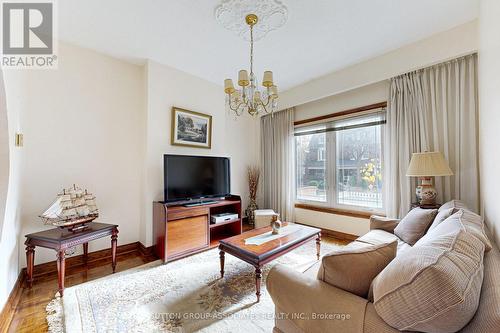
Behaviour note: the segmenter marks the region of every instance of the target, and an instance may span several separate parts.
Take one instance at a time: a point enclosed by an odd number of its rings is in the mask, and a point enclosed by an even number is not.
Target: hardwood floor
[[[11,323],[8,332],[47,332],[47,327],[45,308],[48,303],[53,299],[58,290],[57,274],[52,274],[35,279],[32,289],[24,287],[21,292],[20,300],[18,304]],[[98,262],[76,268],[67,267],[65,283],[66,288],[112,274],[111,260],[108,263]],[[151,256],[146,256],[138,252],[133,252],[118,255],[117,260],[117,272],[123,271],[156,260],[156,258]]]
[[[47,327],[45,307],[53,298],[58,289],[57,274],[53,273],[35,279],[32,289],[22,288],[19,302],[16,309],[10,326],[7,332],[47,332],[48,326]],[[99,278],[112,274],[111,260],[106,262],[97,261],[86,266],[81,266],[73,268],[71,266],[67,267],[66,274],[65,286],[69,287]],[[142,254],[140,251],[118,254],[117,261],[117,272],[123,271],[156,260],[155,257]],[[349,243],[349,240],[342,240],[327,236],[323,236],[322,242],[330,242],[344,245]],[[251,229],[251,227],[245,226],[245,231]]]

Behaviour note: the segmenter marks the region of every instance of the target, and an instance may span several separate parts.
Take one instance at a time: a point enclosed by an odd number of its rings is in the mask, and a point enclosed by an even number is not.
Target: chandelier
[[[224,90],[226,94],[226,106],[238,116],[246,112],[253,116],[264,114],[273,113],[277,109],[278,90],[273,81],[273,75],[272,71],[265,71],[263,77],[262,85],[263,89],[259,90],[257,81],[253,71],[253,48],[254,41],[253,34],[253,30],[258,21],[257,15],[253,14],[249,14],[244,18],[250,30],[250,73],[245,70],[240,70],[238,76],[238,84],[241,88],[237,90],[234,86],[232,79],[225,79],[224,84]]]

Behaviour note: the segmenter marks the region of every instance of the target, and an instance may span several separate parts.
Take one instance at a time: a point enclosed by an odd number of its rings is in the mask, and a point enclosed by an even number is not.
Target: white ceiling
[[[274,70],[276,82],[282,91],[328,73],[379,55],[439,32],[475,19],[478,15],[479,0],[282,0],[288,8],[288,22],[280,29],[270,32],[266,37],[255,44],[255,73],[260,79],[264,70]],[[226,77],[236,79],[237,71],[248,67],[249,44],[218,24],[214,17],[214,9],[221,0],[58,0],[59,22],[59,38],[70,43],[89,48],[130,61],[141,62],[148,58],[184,71],[221,85]]]

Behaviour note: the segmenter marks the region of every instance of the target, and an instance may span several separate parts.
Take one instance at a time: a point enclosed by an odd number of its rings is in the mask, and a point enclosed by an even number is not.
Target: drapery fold
[[[294,133],[294,108],[291,108],[261,117],[261,165],[262,187],[264,208],[270,208],[281,215],[281,220],[290,221],[294,221],[294,195],[295,191],[294,168],[295,164]]]
[[[412,152],[431,151],[440,151],[445,157],[454,173],[452,177],[436,177],[435,186],[438,192],[438,202],[444,202],[453,199],[462,199],[473,210],[477,212],[479,207],[478,135],[477,76],[477,55],[474,54],[396,77],[391,79],[387,118],[387,130],[385,150],[386,161],[385,165],[386,193],[386,213],[390,216],[402,216],[406,214],[415,198],[416,179],[405,176]]]

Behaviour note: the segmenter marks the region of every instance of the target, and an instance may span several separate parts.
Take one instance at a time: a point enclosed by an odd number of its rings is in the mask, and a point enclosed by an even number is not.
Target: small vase
[[[278,219],[278,215],[274,215],[271,223],[272,233],[274,235],[280,234],[279,233],[282,226],[282,222]]]
[[[248,223],[252,226],[256,225],[255,224],[255,216],[254,211],[258,209],[258,206],[255,200],[256,199],[250,199],[250,202],[245,211],[248,221]]]

